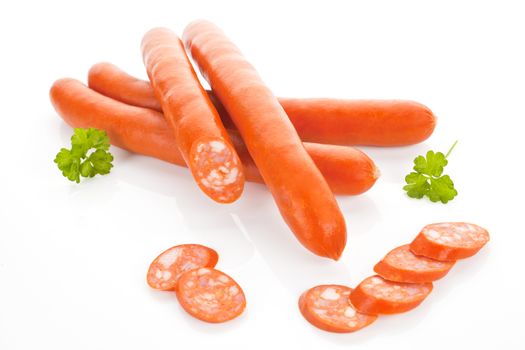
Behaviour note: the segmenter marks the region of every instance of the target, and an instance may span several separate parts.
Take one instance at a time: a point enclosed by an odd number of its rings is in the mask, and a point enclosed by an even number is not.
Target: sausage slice
[[[374,271],[382,277],[390,281],[414,283],[422,283],[435,281],[445,276],[455,263],[451,262],[440,261],[413,254],[410,250],[410,245],[403,245],[392,250],[378,263],[374,266]]]
[[[470,257],[477,253],[490,239],[488,231],[481,227],[474,224],[462,222],[447,222],[432,224],[425,226],[410,246],[410,250],[415,254],[442,261],[453,261]]]
[[[374,315],[368,315],[358,312],[349,301],[349,296],[352,291],[349,287],[338,285],[319,285],[304,292],[299,299],[299,309],[306,320],[316,327],[326,331],[340,333],[346,333],[353,332],[365,327],[374,322],[378,317]]]
[[[350,300],[357,310],[363,313],[370,314],[394,314],[408,311],[419,305],[428,295],[432,290],[433,286],[432,283],[404,283],[388,281],[379,276],[375,275],[367,278],[360,283],[350,294]]]
[[[217,323],[228,321],[240,315],[243,311],[246,305],[246,299],[243,290],[231,277],[220,271],[212,268],[200,268],[185,272],[180,276],[178,288],[176,294],[179,301],[184,310],[196,318],[206,322]]]
[[[172,247],[161,253],[150,265],[147,275],[147,283],[153,288],[159,290],[175,290],[177,286],[178,280],[182,273],[192,269],[203,267],[214,267],[218,260],[218,255],[216,251],[210,248],[196,244],[184,244]]]

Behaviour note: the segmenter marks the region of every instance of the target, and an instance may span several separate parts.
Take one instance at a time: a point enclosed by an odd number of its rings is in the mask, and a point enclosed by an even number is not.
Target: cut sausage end
[[[418,306],[428,295],[432,290],[433,286],[432,283],[404,283],[388,281],[379,276],[375,275],[367,278],[360,283],[352,292],[350,296],[350,300],[357,310],[363,313],[370,314],[394,314],[408,311]]]
[[[354,332],[367,326],[376,320],[378,316],[368,315],[358,312],[350,302],[349,299],[352,289],[348,287],[339,285],[321,285],[312,288],[303,293],[299,299],[299,308],[304,318],[309,322],[316,327],[329,332],[344,333]]]
[[[161,253],[151,264],[148,270],[147,277],[147,284],[154,289],[161,290],[176,290],[178,283],[181,274],[192,269],[204,267],[214,267],[218,260],[218,255],[216,251],[210,248],[196,244],[185,244],[172,247]]]
[[[428,225],[424,227],[410,246],[410,250],[415,254],[442,261],[453,261],[470,257],[477,253],[490,239],[488,231],[480,226],[474,224],[462,222],[447,222],[443,223],[437,223]]]
[[[216,201],[222,203],[230,203],[239,198],[243,191],[245,180],[242,165],[232,145],[221,139],[208,139],[195,142],[190,153],[190,159],[189,161],[193,163],[190,169],[195,169],[193,175],[199,186],[206,194]]]
[[[375,272],[385,279],[396,282],[419,283],[431,282],[439,279],[445,276],[455,263],[453,262],[444,262],[416,255],[411,252],[409,245],[403,245],[392,250],[378,263],[374,267]]]
[[[184,273],[180,276],[179,285],[176,295],[183,309],[191,315],[196,318],[206,322],[217,323],[228,321],[240,315],[243,311],[246,305],[246,301],[244,293],[240,286],[229,276],[218,270],[210,268],[199,268]]]

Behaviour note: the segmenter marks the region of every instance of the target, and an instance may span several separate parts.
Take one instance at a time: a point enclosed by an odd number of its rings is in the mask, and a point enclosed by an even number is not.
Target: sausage
[[[346,146],[332,145],[305,142],[302,144],[327,182],[331,190],[336,194],[355,195],[365,192],[372,187],[380,175],[380,171],[375,165],[373,161],[364,153],[358,149]],[[248,180],[253,180],[257,182],[264,183],[259,171],[249,153],[244,142],[236,130],[229,130],[231,139],[239,155],[244,166],[245,174]]]
[[[161,114],[151,109],[132,106],[125,104],[102,95],[90,89],[80,82],[72,79],[60,79],[53,84],[50,93],[51,101],[59,115],[72,127],[91,127],[106,130],[112,144],[132,152],[149,156],[182,166],[187,166],[178,149],[175,137]],[[305,148],[320,170],[334,192],[339,194],[354,195],[367,191],[375,182],[379,175],[379,171],[372,160],[364,153],[351,147],[327,145],[311,143],[304,143]],[[246,179],[253,182],[264,183],[241,138],[236,131],[230,130],[230,137],[242,162]]]
[[[433,133],[436,123],[436,118],[429,108],[417,102],[402,100],[356,100],[317,98],[308,99],[286,98],[277,98],[303,141],[331,144],[353,145],[390,146],[401,146],[414,144],[424,141]],[[160,104],[156,98],[149,82],[133,77],[112,64],[108,63],[98,63],[91,68],[88,75],[88,86],[105,95],[126,103],[133,105],[155,109],[161,111]],[[226,127],[233,126],[230,117],[212,91],[207,91],[209,97],[219,113]]]
[[[347,333],[356,331],[365,327],[374,322],[378,316],[364,314],[357,311],[352,305],[349,300],[349,296],[352,291],[349,287],[338,285],[319,285],[304,292],[299,299],[299,308],[304,318],[309,322],[316,327],[326,331],[340,333]]]
[[[333,194],[319,170],[308,154],[288,117],[276,98],[263,82],[254,68],[243,56],[235,45],[212,23],[205,21],[196,21],[189,24],[184,31],[183,38],[188,50],[215,93],[226,109],[245,142],[248,150],[275,200],[284,219],[302,245],[315,254],[337,260],[341,255],[346,243],[346,224]]]
[[[481,227],[474,224],[462,222],[447,222],[432,224],[425,226],[410,245],[410,250],[415,254],[442,261],[453,261],[470,257],[477,253],[490,239],[488,231]]]
[[[50,99],[54,108],[62,119],[71,126],[84,128],[93,127],[106,131],[112,144],[135,153],[151,156],[180,165],[186,164],[179,151],[173,135],[162,115],[154,110],[127,105],[104,96],[90,89],[75,79],[65,78],[55,81],[50,90]]]
[[[238,199],[244,188],[244,175],[240,160],[216,111],[200,83],[186,54],[182,43],[178,37],[168,29],[156,28],[146,33],[142,41],[143,60],[155,93],[160,102],[166,119],[176,138],[179,149],[195,180],[203,192],[216,201],[222,203],[230,203]]]
[[[431,110],[418,102],[402,100],[343,100],[323,98],[295,99],[281,98],[280,102],[287,112],[292,122],[298,131],[303,141],[337,144],[345,144],[375,146],[404,146],[420,143],[432,135],[436,124],[436,119]]]
[[[246,305],[246,299],[243,290],[231,277],[220,271],[212,268],[201,268],[184,272],[179,279],[179,284],[176,294],[177,298],[184,310],[194,317],[205,322],[218,323],[230,320],[240,315],[243,311]]]
[[[181,274],[189,270],[202,267],[207,267],[214,268],[218,260],[218,255],[216,251],[208,247],[196,244],[184,244],[172,247],[161,253],[151,264],[148,270],[147,277],[147,282],[151,288],[159,290],[175,290],[177,286],[178,281]]]
[[[428,258],[421,256],[417,256],[410,251],[409,245],[403,245],[392,250],[379,262],[375,265],[374,270],[380,276],[390,281],[413,283],[422,283],[435,281],[445,276],[453,266],[455,262],[444,262]]]
[[[156,110],[162,113],[162,108],[149,81],[139,79],[125,72],[118,67],[110,63],[102,62],[96,64],[91,67],[88,73],[88,86],[92,89],[104,95],[127,104]]]
[[[428,295],[432,290],[433,286],[432,283],[404,283],[388,281],[379,276],[375,275],[367,278],[360,283],[350,294],[350,301],[358,311],[368,314],[394,314],[408,311],[419,305]]]

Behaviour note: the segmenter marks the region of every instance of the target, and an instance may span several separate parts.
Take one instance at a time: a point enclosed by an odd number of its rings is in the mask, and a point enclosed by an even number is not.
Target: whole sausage
[[[189,24],[184,31],[183,38],[187,48],[215,93],[224,106],[241,135],[255,163],[274,198],[284,219],[301,243],[312,252],[320,256],[339,259],[346,244],[346,232],[345,221],[332,192],[316,165],[308,154],[288,117],[276,98],[263,82],[254,68],[243,56],[235,45],[212,23],[205,21],[196,21]]]
[[[178,149],[176,140],[161,113],[145,108],[131,106],[102,95],[90,89],[80,82],[73,79],[59,79],[53,85],[50,92],[51,101],[59,115],[72,127],[92,127],[105,130],[108,134],[112,144],[132,152],[149,156],[182,166],[187,166]],[[304,143],[305,148],[320,170],[333,191],[338,194],[355,195],[367,191],[375,182],[379,175],[379,171],[372,160],[364,153],[351,147],[327,145],[311,143]],[[234,131],[230,130],[230,136],[240,158],[248,181],[264,183],[240,136]]]
[[[447,222],[432,224],[425,226],[410,245],[410,250],[415,254],[442,261],[453,261],[470,257],[477,253],[490,239],[488,231],[480,226],[474,224],[462,222]]]
[[[179,149],[194,178],[202,191],[215,201],[223,203],[230,203],[238,199],[244,188],[244,175],[240,161],[218,114],[200,83],[186,54],[182,42],[173,32],[164,28],[155,28],[146,33],[142,41],[142,47],[143,59],[156,96],[160,102],[166,119],[176,138]]]
[[[331,144],[353,145],[390,146],[401,146],[415,144],[423,141],[431,135],[436,125],[436,119],[431,110],[422,104],[413,101],[401,100],[357,100],[316,98],[308,99],[286,98],[277,98],[303,141]],[[91,68],[88,75],[88,86],[105,95],[126,103],[133,105],[155,109],[161,111],[160,105],[149,82],[133,77],[112,64],[108,63],[98,63]],[[234,126],[229,116],[212,91],[207,91],[208,95],[218,111],[225,126],[229,127]]]

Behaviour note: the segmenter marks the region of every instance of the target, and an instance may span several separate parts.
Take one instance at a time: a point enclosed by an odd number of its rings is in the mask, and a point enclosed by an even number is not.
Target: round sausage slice
[[[410,246],[410,250],[415,254],[442,261],[454,261],[458,259],[463,259],[474,255],[488,242],[490,238],[487,230],[474,224],[461,222],[450,222],[446,223],[436,223],[425,226]]]
[[[378,263],[374,266],[374,271],[382,277],[390,281],[414,283],[422,283],[435,281],[445,276],[453,266],[455,262],[445,262],[432,259],[421,256],[417,256],[410,251],[409,245],[403,245],[392,250]]]
[[[326,331],[340,333],[347,333],[356,331],[367,326],[376,320],[377,316],[364,314],[356,311],[349,300],[349,296],[352,291],[349,287],[338,285],[319,285],[308,290],[302,294],[299,300],[299,309],[306,320],[316,327]]]
[[[408,311],[419,305],[428,295],[431,291],[433,287],[432,283],[404,283],[388,281],[379,276],[375,275],[365,279],[354,289],[350,295],[350,301],[358,311],[368,314],[394,314]]]
[[[244,293],[241,288],[231,277],[220,271],[212,268],[200,268],[185,272],[180,276],[178,288],[176,294],[179,301],[184,310],[196,318],[206,322],[217,323],[228,321],[240,315],[243,311],[246,305],[246,301]]]
[[[185,244],[172,247],[161,253],[150,265],[147,275],[147,283],[153,288],[159,290],[175,290],[180,276],[184,272],[193,269],[203,267],[214,267],[218,260],[218,255],[216,251],[210,248],[196,244]]]

